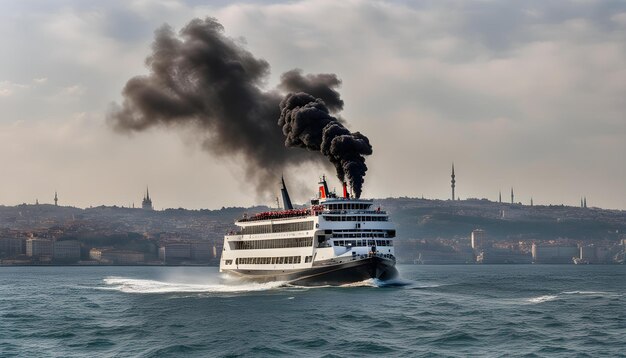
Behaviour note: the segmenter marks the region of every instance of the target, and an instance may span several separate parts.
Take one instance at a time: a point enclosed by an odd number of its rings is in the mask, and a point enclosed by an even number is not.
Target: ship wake
[[[271,290],[284,286],[285,282],[280,281],[264,283],[245,283],[233,280],[222,280],[219,282],[195,283],[181,282],[173,282],[154,280],[119,277],[108,277],[103,280],[106,286],[101,289],[118,291],[126,293],[141,294],[156,294],[179,293],[240,293]]]

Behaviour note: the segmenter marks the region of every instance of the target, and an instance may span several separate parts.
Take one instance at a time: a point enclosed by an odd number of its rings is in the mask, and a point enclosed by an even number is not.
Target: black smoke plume
[[[360,197],[365,174],[367,170],[364,155],[372,155],[372,148],[367,137],[358,132],[352,133],[347,129],[334,117],[329,114],[329,109],[323,100],[314,97],[307,93],[289,93],[280,104],[281,113],[279,123],[283,130],[283,134],[287,137],[285,141],[285,146],[305,148],[312,151],[319,151],[329,159],[336,169],[338,178],[343,182],[348,182],[352,188],[356,197]]]
[[[120,132],[139,132],[155,126],[175,127],[191,126],[202,139],[203,148],[217,155],[242,158],[245,165],[246,180],[255,183],[258,192],[274,191],[281,173],[291,166],[296,166],[305,162],[325,163],[320,155],[307,151],[292,151],[285,148],[283,135],[277,121],[280,116],[281,91],[310,93],[334,113],[343,108],[343,103],[336,89],[342,82],[333,74],[304,75],[301,70],[292,70],[282,75],[278,90],[262,90],[263,85],[269,75],[270,67],[265,60],[256,58],[236,41],[224,35],[222,25],[212,18],[191,20],[177,35],[169,26],[165,25],[156,31],[151,54],[145,61],[150,74],[131,78],[123,89],[123,101],[121,105],[114,104],[108,115],[108,121]],[[344,170],[348,177],[352,178],[352,171]],[[335,149],[345,148],[338,141]],[[331,161],[336,160],[333,153]]]

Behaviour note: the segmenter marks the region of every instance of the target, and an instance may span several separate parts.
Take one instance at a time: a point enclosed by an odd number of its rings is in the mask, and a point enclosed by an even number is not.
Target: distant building
[[[486,240],[487,236],[485,231],[481,229],[477,229],[472,231],[470,239],[471,243],[471,247],[473,250],[477,250],[480,248],[484,247]]]
[[[147,187],[146,194],[147,195],[143,198],[142,203],[142,209],[147,210],[153,210],[153,206],[152,201],[149,195],[149,191]]]
[[[212,248],[209,242],[196,242],[191,244],[191,259],[195,261],[202,262],[206,262],[210,260],[212,255]]]
[[[212,259],[213,248],[209,242],[200,242],[182,243],[178,242],[172,243],[168,243],[159,248],[159,259],[166,263],[179,263],[183,261],[194,261],[200,263],[206,263]]]
[[[30,257],[37,258],[45,257],[52,258],[53,254],[53,243],[51,240],[36,238],[31,238],[26,240],[26,255]]]
[[[532,255],[529,253],[525,253],[521,251],[515,250],[502,249],[492,248],[487,248],[479,253],[476,258],[476,262],[480,264],[528,264],[532,262]]]
[[[54,205],[57,206],[58,206],[58,196],[56,190],[55,192],[54,201]]]
[[[102,263],[125,265],[130,265],[142,263],[144,262],[144,254],[140,252],[124,250],[120,250],[99,248],[92,248],[89,253],[90,259],[98,261]]]
[[[74,262],[80,260],[81,254],[80,242],[73,240],[68,240],[66,241],[58,241],[54,242],[53,249],[53,259],[56,261],[69,261]]]
[[[181,261],[186,259],[187,260],[191,259],[191,244],[187,243],[169,243],[159,248],[159,259],[165,262],[176,262]]]
[[[0,238],[0,257],[12,257],[25,254],[25,240],[22,238],[6,237],[4,238]]]
[[[549,264],[566,263],[573,263],[572,259],[580,256],[580,249],[576,246],[545,246],[533,244],[531,249],[532,253],[533,263],[545,263]]]

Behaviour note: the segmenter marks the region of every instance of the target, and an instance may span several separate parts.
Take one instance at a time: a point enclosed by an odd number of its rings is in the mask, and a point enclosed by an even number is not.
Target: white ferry
[[[339,197],[333,192],[329,192],[326,180],[321,178],[318,197],[312,200],[310,207],[301,209],[293,208],[283,179],[281,188],[284,210],[264,212],[249,217],[245,216],[235,223],[239,228],[239,232],[232,232],[225,236],[219,271],[257,282],[284,281],[299,285],[340,285],[374,278],[386,280],[397,276],[393,242],[396,231],[386,212],[373,206],[373,200],[352,199],[343,183],[343,196]]]

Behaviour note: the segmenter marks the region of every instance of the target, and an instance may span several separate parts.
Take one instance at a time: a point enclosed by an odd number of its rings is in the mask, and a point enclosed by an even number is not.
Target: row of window
[[[384,232],[376,232],[374,233],[347,233],[343,234],[333,233],[333,238],[382,238],[386,237],[386,233]]]
[[[326,204],[324,205],[326,209],[331,210],[365,210],[371,207],[372,204],[354,203],[339,203],[337,204]]]
[[[346,246],[344,247],[351,246],[353,247],[358,246],[393,246],[393,240],[334,240],[334,246]]]
[[[241,258],[237,258],[235,261],[237,265],[242,264],[297,264],[301,263],[301,256],[289,256],[285,257],[257,257]],[[305,262],[310,262],[311,255],[305,258]]]
[[[290,238],[276,239],[260,240],[238,241],[233,242],[234,246],[233,250],[265,249],[285,248],[306,247],[311,247],[313,243],[313,237],[308,237],[306,238]]]
[[[323,218],[328,221],[356,221],[360,222],[375,221],[388,221],[388,217],[386,216],[346,216],[342,215],[340,216],[336,216],[324,215]]]
[[[242,234],[246,235],[251,234],[276,233],[285,232],[300,231],[313,230],[313,221],[304,221],[302,222],[298,222],[278,224],[269,224],[261,225],[247,226],[242,228]]]

